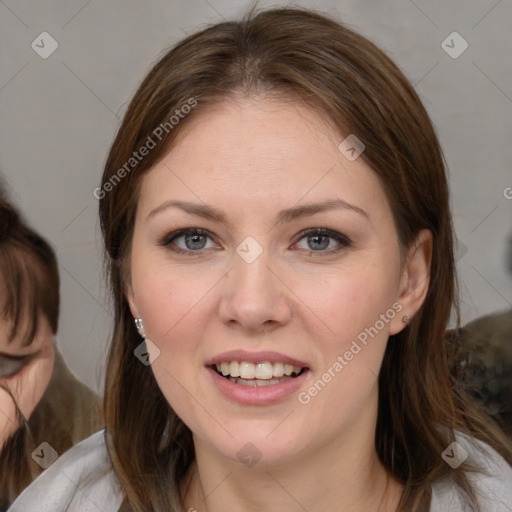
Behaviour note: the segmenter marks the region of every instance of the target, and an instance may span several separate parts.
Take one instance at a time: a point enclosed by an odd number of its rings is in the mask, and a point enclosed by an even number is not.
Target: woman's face
[[[398,238],[387,199],[375,173],[359,157],[352,162],[337,148],[343,140],[313,111],[302,105],[286,105],[273,100],[228,101],[190,120],[165,158],[143,178],[137,210],[131,258],[131,284],[127,292],[133,315],[143,319],[147,338],[160,350],[151,367],[165,398],[194,434],[196,445],[235,460],[261,459],[273,464],[313,452],[327,443],[342,442],[355,434],[369,440],[373,439],[377,407],[377,377],[388,337],[404,328],[403,315],[413,316],[419,306],[407,305],[407,272],[401,267]],[[293,370],[302,372],[296,377],[280,376]],[[219,375],[216,364],[228,377]]]
[[[36,335],[30,346],[24,347],[25,326],[23,322],[14,339],[8,343],[7,338],[12,324],[4,319],[0,319],[0,382],[2,386],[0,390],[0,448],[15,432],[21,425],[20,421],[17,416],[15,404],[11,396],[3,387],[7,387],[16,400],[21,411],[26,419],[30,417],[43,395],[49,383],[53,370],[55,357],[53,335],[51,328],[46,318],[41,314]]]

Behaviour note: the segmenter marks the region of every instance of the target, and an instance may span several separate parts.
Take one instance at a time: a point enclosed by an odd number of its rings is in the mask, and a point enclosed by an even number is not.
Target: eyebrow
[[[338,209],[353,211],[370,220],[369,216],[366,211],[359,207],[346,202],[340,199],[332,199],[321,202],[306,204],[294,207],[280,211],[277,217],[276,224],[281,224],[299,219],[307,216],[326,211]],[[223,212],[213,207],[203,204],[199,204],[182,201],[168,200],[163,203],[148,214],[147,219],[171,207],[177,207],[188,213],[223,224],[229,227],[230,223]]]

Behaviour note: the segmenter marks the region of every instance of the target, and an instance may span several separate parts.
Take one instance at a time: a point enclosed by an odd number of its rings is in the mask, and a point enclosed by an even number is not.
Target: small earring
[[[403,316],[402,321],[407,324],[409,321],[409,317],[407,316]]]
[[[134,319],[136,328],[140,336],[145,339],[145,331],[142,319],[140,318],[136,318]]]

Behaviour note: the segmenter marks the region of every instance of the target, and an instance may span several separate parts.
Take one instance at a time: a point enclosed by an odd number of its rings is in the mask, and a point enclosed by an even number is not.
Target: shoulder
[[[117,511],[122,503],[123,497],[119,483],[113,472],[109,462],[104,439],[104,430],[100,430],[76,445],[65,453],[54,462],[28,487],[21,494],[12,505],[8,512],[63,512],[67,510],[79,510],[83,512],[95,512],[102,510]],[[44,454],[50,461],[51,453]]]
[[[464,461],[480,469],[478,473],[465,472],[477,498],[482,512],[510,512],[512,501],[512,467],[490,446],[461,432],[456,432],[456,441],[449,446],[443,453],[443,457],[454,469]],[[436,483],[432,487],[432,498],[430,512],[465,511],[464,503],[459,494],[456,487],[451,480],[447,479]]]

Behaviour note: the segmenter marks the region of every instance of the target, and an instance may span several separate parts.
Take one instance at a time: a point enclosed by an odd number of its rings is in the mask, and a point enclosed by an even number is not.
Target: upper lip
[[[233,350],[216,355],[206,362],[206,366],[210,366],[222,363],[223,362],[240,361],[250,362],[254,364],[265,362],[277,363],[278,362],[304,368],[308,367],[307,363],[297,359],[287,356],[283,354],[271,351],[249,352],[242,350]]]

